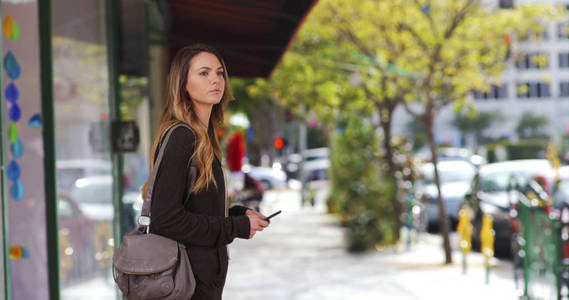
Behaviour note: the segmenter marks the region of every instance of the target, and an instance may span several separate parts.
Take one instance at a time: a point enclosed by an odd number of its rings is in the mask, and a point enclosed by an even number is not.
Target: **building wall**
[[[562,19],[549,22],[547,26],[547,39],[538,41],[525,41],[517,43],[514,47],[519,53],[543,53],[549,56],[549,66],[542,69],[517,69],[514,59],[509,60],[507,69],[503,72],[501,79],[507,90],[507,97],[500,99],[474,99],[472,94],[469,100],[473,102],[477,112],[499,112],[502,116],[493,126],[484,132],[486,136],[494,138],[504,137],[517,140],[516,127],[521,117],[526,111],[538,116],[545,116],[549,121],[546,131],[553,140],[559,142],[561,135],[569,133],[569,95],[561,96],[560,83],[565,82],[569,83],[569,66],[565,68],[559,68],[559,53],[569,53],[569,38],[558,38],[559,24],[569,22],[569,15]],[[455,114],[454,107],[450,106],[442,110],[435,122],[435,137],[438,143],[450,143],[456,146],[460,146],[460,133],[451,124]],[[523,82],[537,82],[548,83],[550,87],[550,97],[537,97],[521,98],[517,96],[518,84]],[[404,134],[406,124],[412,119],[401,106],[395,113],[393,128],[395,133]],[[525,3],[537,3],[567,5],[569,1],[525,0],[527,1],[517,1],[517,5]],[[495,1],[488,1],[488,7],[495,7]],[[473,146],[472,140],[467,146]]]

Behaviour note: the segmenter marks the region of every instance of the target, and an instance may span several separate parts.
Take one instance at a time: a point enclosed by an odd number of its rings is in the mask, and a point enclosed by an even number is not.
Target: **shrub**
[[[393,187],[384,175],[382,165],[378,152],[378,140],[374,133],[374,127],[358,116],[347,116],[340,125],[342,129],[333,137],[330,174],[332,188],[328,204],[331,212],[339,214],[345,222],[349,251],[362,251],[375,247],[377,243],[386,244],[394,243],[393,230],[395,217],[391,203]]]

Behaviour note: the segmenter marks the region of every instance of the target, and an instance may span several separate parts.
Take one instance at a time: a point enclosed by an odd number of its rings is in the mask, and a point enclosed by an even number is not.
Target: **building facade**
[[[565,16],[561,19],[545,23],[544,31],[539,33],[531,33],[526,37],[519,37],[518,42],[513,46],[515,51],[518,55],[509,59],[506,69],[501,76],[501,84],[494,86],[487,92],[474,92],[469,96],[477,112],[498,112],[499,117],[488,130],[484,130],[484,136],[490,139],[506,138],[515,141],[519,138],[516,133],[516,128],[522,116],[526,113],[530,113],[534,116],[545,117],[548,121],[544,132],[559,145],[569,131],[569,17]],[[473,136],[466,140],[466,144],[461,144],[463,140],[461,134],[451,123],[455,116],[455,108],[450,106],[442,110],[435,122],[435,138],[438,143],[459,146],[474,147]],[[394,119],[394,131],[405,135],[407,123],[412,119],[402,107],[396,111]],[[509,1],[516,5],[527,3],[537,3],[555,5],[568,5],[569,1]],[[497,1],[488,1],[490,6],[497,5]]]

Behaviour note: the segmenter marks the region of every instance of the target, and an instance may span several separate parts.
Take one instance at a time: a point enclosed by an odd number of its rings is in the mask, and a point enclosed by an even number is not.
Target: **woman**
[[[174,129],[166,146],[157,174],[152,195],[151,210],[152,221],[150,231],[186,244],[197,285],[192,299],[221,299],[228,266],[228,258],[227,245],[237,238],[252,238],[257,231],[261,231],[269,225],[262,214],[244,207],[233,207],[227,210],[226,188],[221,163],[221,151],[216,135],[217,127],[223,120],[224,109],[228,101],[233,100],[229,84],[227,71],[221,57],[212,47],[198,44],[181,49],[176,55],[172,63],[167,84],[167,98],[153,143],[151,162],[154,162],[159,144],[167,131],[174,125],[183,122],[190,126],[193,131],[181,125]],[[194,187],[189,191],[189,167],[191,158],[196,160],[197,172]],[[187,194],[191,193],[189,201],[184,204]],[[148,180],[143,188],[143,195],[146,191]]]

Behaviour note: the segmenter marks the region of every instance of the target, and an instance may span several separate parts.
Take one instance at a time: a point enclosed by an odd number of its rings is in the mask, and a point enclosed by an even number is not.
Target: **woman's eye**
[[[207,72],[203,72],[199,73],[201,76],[206,76],[207,74]]]
[[[223,76],[224,73],[221,71],[217,73],[219,77],[220,76]]]

